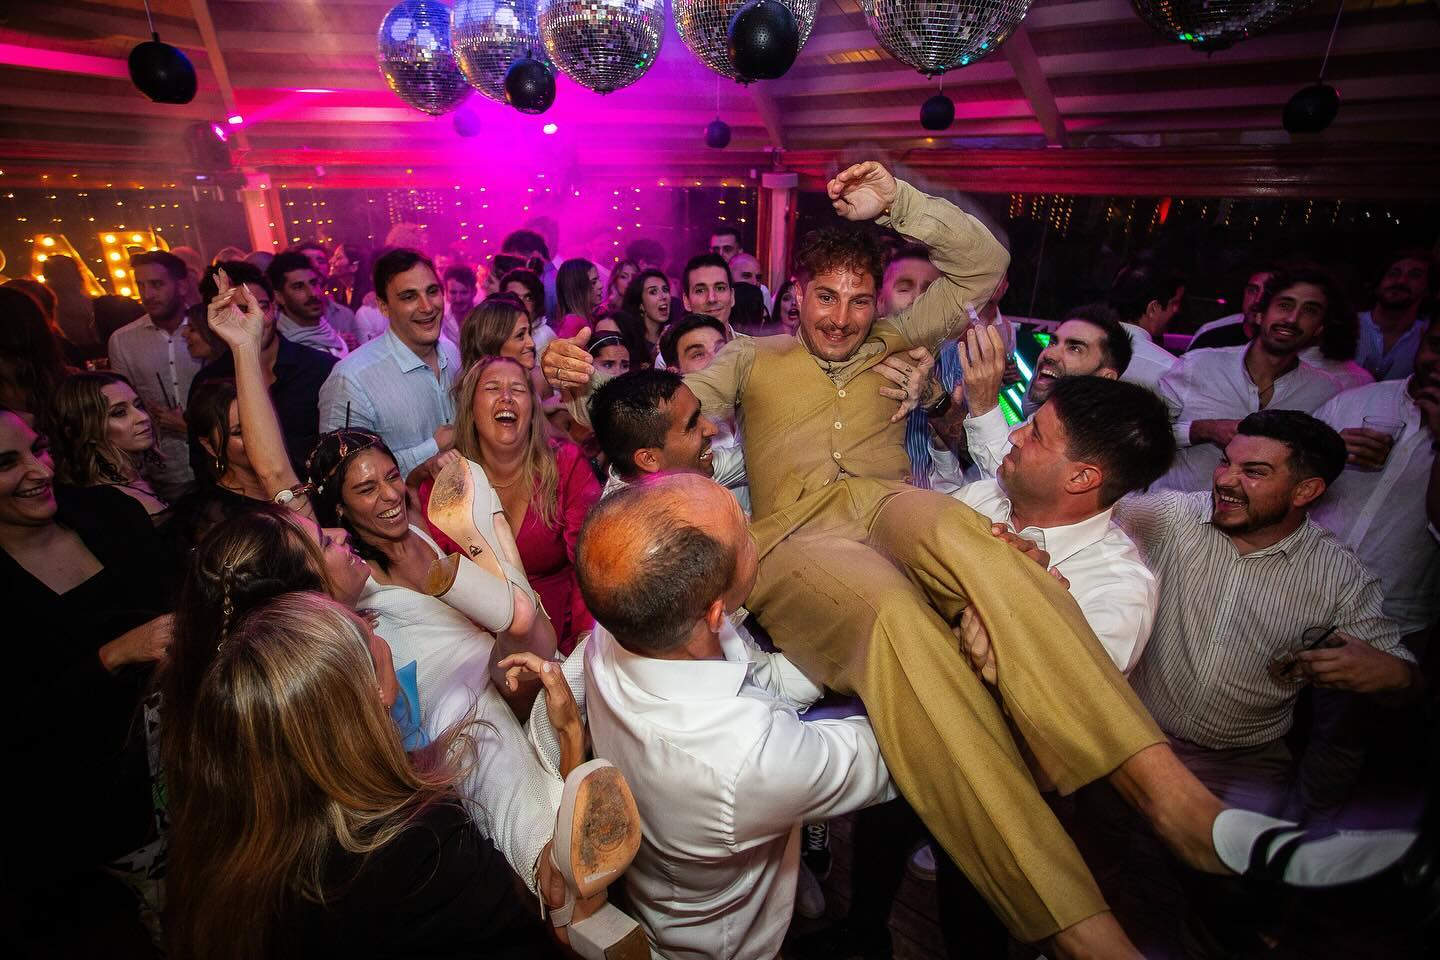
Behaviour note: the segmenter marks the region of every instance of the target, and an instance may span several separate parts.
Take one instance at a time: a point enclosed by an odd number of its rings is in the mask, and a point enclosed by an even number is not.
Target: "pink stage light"
[[[222,142],[228,141],[227,131],[217,123],[211,123],[210,128],[215,137]]]
[[[547,135],[554,135],[558,130],[558,125],[553,122],[545,124],[542,128],[542,132]]]
[[[227,117],[227,123],[231,125],[241,125],[244,121],[243,116],[237,114]]]
[[[328,94],[336,92],[335,90],[326,88],[298,88],[293,92],[312,94]]]

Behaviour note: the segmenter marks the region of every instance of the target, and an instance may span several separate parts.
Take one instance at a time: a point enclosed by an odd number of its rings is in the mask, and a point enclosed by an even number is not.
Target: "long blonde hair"
[[[485,467],[473,410],[475,394],[484,371],[495,363],[506,362],[514,364],[530,386],[531,407],[526,448],[524,475],[529,492],[529,505],[544,526],[554,526],[558,512],[558,467],[555,452],[550,443],[545,419],[528,374],[517,360],[509,357],[490,355],[481,357],[467,369],[456,390],[456,449],[464,457]]]
[[[459,734],[453,731],[417,755],[406,755],[397,730],[377,694],[377,677],[361,625],[347,609],[319,593],[288,593],[254,609],[230,628],[201,680],[185,737],[190,755],[183,777],[169,783],[172,822],[166,930],[171,956],[231,958],[268,956],[271,933],[301,901],[326,902],[325,868],[337,849],[364,856],[390,843],[427,805],[450,798],[455,775],[447,760]]]
[[[107,425],[110,403],[102,393],[105,386],[123,384],[134,389],[129,380],[121,374],[101,371],[72,373],[59,382],[51,402],[51,424],[56,451],[56,477],[59,482],[72,486],[87,487],[107,483],[123,483],[138,477],[142,464],[163,462],[154,445],[138,458],[122,450],[107,438]]]

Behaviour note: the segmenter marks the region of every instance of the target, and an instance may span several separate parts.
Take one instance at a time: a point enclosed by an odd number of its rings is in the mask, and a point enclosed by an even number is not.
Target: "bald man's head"
[[[725,596],[736,576],[737,546],[746,539],[744,519],[733,496],[724,488],[697,473],[657,474],[605,497],[592,509],[582,529],[577,548],[577,574],[586,606],[626,650],[642,655],[664,654],[684,645],[715,601]]]

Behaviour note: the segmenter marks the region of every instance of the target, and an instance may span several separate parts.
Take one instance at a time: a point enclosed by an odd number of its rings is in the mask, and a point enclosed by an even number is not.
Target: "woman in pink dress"
[[[456,449],[463,457],[480,464],[499,495],[527,577],[553,623],[560,651],[569,654],[578,637],[592,628],[594,621],[581,598],[574,568],[575,547],[586,512],[600,498],[600,487],[582,451],[572,443],[549,438],[543,417],[535,416],[538,403],[523,365],[510,357],[484,356],[468,370],[458,386],[456,402]],[[428,530],[445,552],[464,552],[432,526]],[[419,490],[422,505],[427,509],[432,482],[427,480]]]

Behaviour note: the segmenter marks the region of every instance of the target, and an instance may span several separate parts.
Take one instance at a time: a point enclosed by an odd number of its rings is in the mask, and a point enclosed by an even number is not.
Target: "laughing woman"
[[[114,372],[77,372],[62,380],[52,400],[52,421],[57,441],[56,472],[58,482],[75,487],[110,485],[138,501],[156,525],[163,523],[170,511],[170,503],[158,496],[143,475],[144,468],[161,462],[150,417],[128,379]]]
[[[8,956],[146,956],[152,948],[140,924],[136,898],[116,877],[143,891],[161,846],[154,814],[146,741],[136,722],[152,664],[163,657],[169,641],[169,587],[175,579],[160,539],[139,502],[107,483],[85,488],[56,488],[48,445],[18,414],[0,407],[0,604],[6,612],[6,665],[12,682],[0,717],[13,734],[7,745],[10,797],[29,811],[8,833],[3,865]]]
[[[525,370],[517,360],[488,355],[469,368],[456,391],[456,451],[460,457],[480,464],[498,494],[508,528],[512,530],[526,576],[552,621],[561,652],[569,653],[579,635],[593,628],[594,620],[580,596],[574,566],[575,548],[583,518],[600,496],[600,487],[582,451],[571,442],[550,439]],[[459,546],[432,527],[431,532],[446,551],[459,552]],[[432,482],[420,487],[421,503],[428,505]]]

